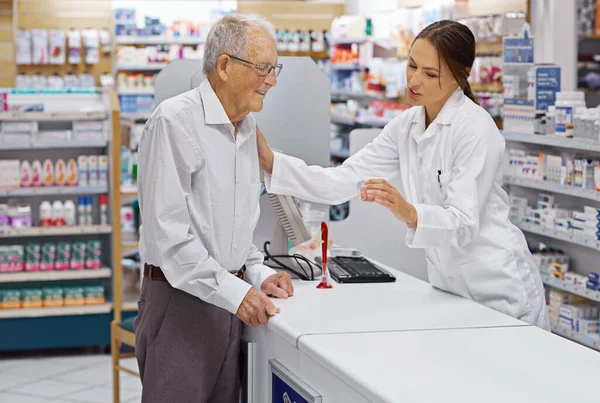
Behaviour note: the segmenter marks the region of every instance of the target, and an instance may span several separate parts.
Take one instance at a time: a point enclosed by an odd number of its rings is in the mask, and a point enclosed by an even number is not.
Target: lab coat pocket
[[[256,184],[249,184],[249,194],[247,208],[247,214],[249,221],[249,226],[253,230],[257,223],[260,216],[260,198],[262,191],[262,183]]]
[[[502,250],[491,254],[481,255],[478,260],[460,265],[461,270],[467,284],[468,289],[475,301],[490,308],[516,318],[526,314],[526,309],[528,305],[526,290],[522,280],[519,274],[518,261],[512,251]]]
[[[424,182],[426,188],[424,194],[424,201],[426,204],[444,206],[447,196],[447,192],[448,186],[452,178],[452,172],[448,171],[439,175],[437,173],[425,175]]]

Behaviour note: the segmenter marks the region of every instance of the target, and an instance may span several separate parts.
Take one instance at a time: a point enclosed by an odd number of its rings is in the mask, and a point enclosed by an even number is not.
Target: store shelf
[[[552,332],[556,334],[586,346],[595,350],[600,351],[600,340],[590,335],[575,332],[570,329],[566,329],[559,325],[552,325]]]
[[[123,250],[124,249],[138,249],[139,247],[139,242],[135,242],[131,241],[133,242],[122,242],[121,246]]]
[[[0,189],[0,197],[20,197],[31,196],[54,195],[85,195],[106,194],[108,191],[108,186],[65,186],[63,187],[48,187],[28,188],[6,189]]]
[[[133,120],[147,120],[151,117],[151,112],[133,112],[135,113],[128,112],[124,112],[126,113],[121,113],[121,117]]]
[[[117,36],[115,40],[117,44],[126,45],[152,45],[171,44],[194,45],[205,44],[205,38],[189,37],[176,37],[154,36],[141,37],[133,36]]]
[[[104,110],[100,112],[72,112],[68,113],[58,112],[0,112],[0,121],[61,121],[84,120],[102,120],[107,118],[107,114]]]
[[[151,91],[147,90],[119,90],[118,93],[120,95],[127,95],[131,96],[144,95],[154,95],[154,90]]]
[[[23,237],[55,236],[83,235],[106,234],[112,233],[112,226],[107,226],[98,225],[94,226],[85,226],[63,227],[47,227],[39,228],[41,227],[25,228],[0,228],[0,238]]]
[[[582,235],[584,234],[575,234],[571,232],[567,232],[551,229],[540,225],[522,222],[515,223],[515,225],[524,231],[535,234],[548,237],[554,239],[563,241],[594,249],[600,251],[600,241],[593,237]]]
[[[163,69],[167,64],[168,63],[154,63],[156,64],[140,65],[117,65],[116,70],[121,71],[159,71]]]
[[[121,194],[125,196],[136,196],[138,195],[138,191],[137,186],[125,185],[121,185],[120,190]]]
[[[356,124],[356,121],[347,116],[342,115],[332,114],[331,117],[331,123],[336,124],[338,124],[352,126]]]
[[[554,193],[567,195],[584,199],[596,201],[600,201],[600,192],[590,189],[585,189],[573,186],[564,185],[560,185],[539,180],[526,178],[521,178],[509,175],[505,175],[503,179],[506,184],[519,186]]]
[[[63,307],[28,308],[14,309],[6,309],[0,310],[0,319],[17,318],[30,318],[41,317],[64,316],[99,314],[109,313],[112,308],[112,304],[106,303],[108,304],[83,306]]]
[[[381,100],[385,99],[384,95],[380,93],[372,92],[361,92],[345,90],[333,90],[331,93],[332,98],[339,97],[345,97],[352,98],[350,97],[361,98],[371,98]]]
[[[473,92],[490,92],[499,93],[503,92],[503,84],[501,83],[471,83],[471,88]]]
[[[390,119],[372,118],[358,118],[357,117],[356,122],[362,125],[364,125],[378,128],[382,128],[388,124],[391,120]]]
[[[584,287],[580,287],[556,278],[552,276],[548,276],[542,275],[543,283],[551,287],[565,291],[585,298],[592,301],[600,302],[600,291],[596,291],[588,289]]]
[[[355,64],[331,64],[331,70],[338,71],[346,71],[361,70],[367,68],[363,65]]]
[[[336,45],[355,44],[361,44],[367,42],[367,38],[336,38],[330,40],[330,44],[332,45]]]
[[[110,268],[102,268],[100,269],[72,270],[62,271],[45,271],[29,272],[7,273],[0,273],[0,284],[6,283],[40,281],[51,281],[76,280],[110,278],[112,271]]]
[[[533,144],[556,147],[578,150],[588,152],[595,152],[600,153],[600,142],[589,140],[572,139],[560,137],[553,135],[542,135],[526,134],[506,132],[501,132],[507,141],[511,141],[523,143]]]
[[[42,149],[54,149],[77,148],[105,148],[108,144],[106,140],[96,141],[88,141],[68,140],[70,141],[46,142],[34,142],[12,143],[0,143],[0,150],[19,150]]]

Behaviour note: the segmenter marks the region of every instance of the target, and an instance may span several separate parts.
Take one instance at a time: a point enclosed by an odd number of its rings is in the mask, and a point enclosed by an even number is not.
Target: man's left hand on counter
[[[275,274],[270,276],[265,280],[263,282],[261,286],[261,291],[270,296],[282,299],[286,299],[293,295],[294,291],[290,275],[285,272],[279,272]]]

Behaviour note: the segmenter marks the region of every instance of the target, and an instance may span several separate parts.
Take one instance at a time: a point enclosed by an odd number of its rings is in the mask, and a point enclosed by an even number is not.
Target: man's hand
[[[237,317],[247,325],[254,327],[257,327],[266,324],[269,316],[273,316],[280,311],[268,297],[265,293],[257,291],[251,288],[246,295],[239,307],[237,313]]]
[[[291,296],[292,296],[294,291],[290,275],[285,272],[279,272],[275,274],[268,277],[261,285],[261,290],[267,295],[276,297],[282,299],[286,299]]]
[[[269,147],[263,134],[257,124],[256,128],[257,140],[257,147],[260,167],[265,171],[271,175],[273,170],[274,157],[274,153]]]

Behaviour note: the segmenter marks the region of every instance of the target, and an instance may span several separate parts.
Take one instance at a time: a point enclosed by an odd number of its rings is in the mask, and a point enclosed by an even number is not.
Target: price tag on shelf
[[[91,227],[87,226],[89,227],[81,227],[82,229],[82,233],[90,234],[92,233],[96,233],[98,232],[96,228],[97,227]]]

